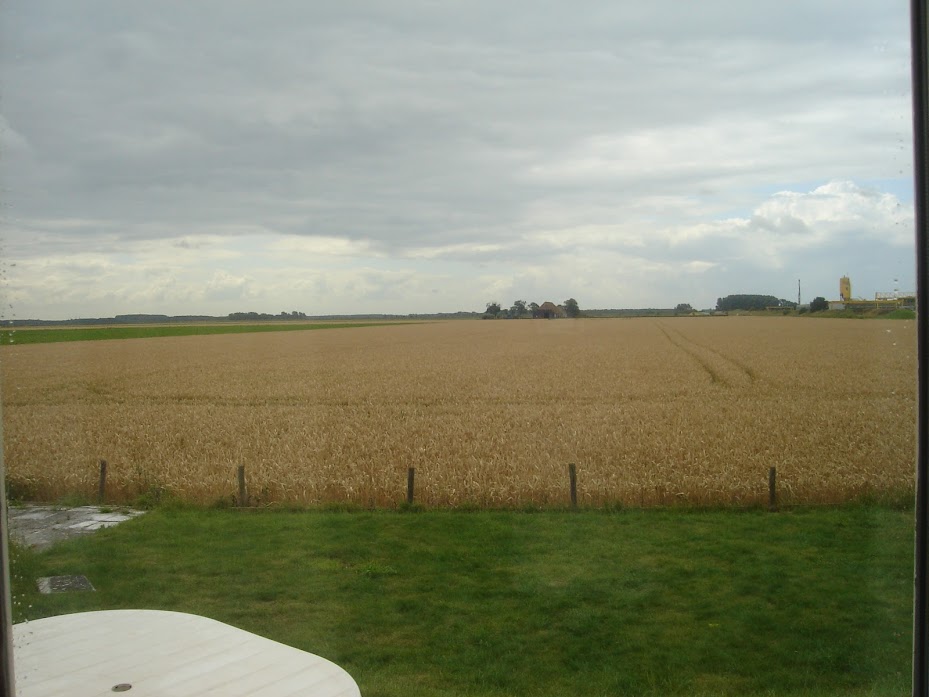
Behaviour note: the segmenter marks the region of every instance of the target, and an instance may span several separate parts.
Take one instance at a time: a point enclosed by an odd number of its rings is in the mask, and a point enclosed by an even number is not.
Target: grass
[[[915,311],[901,308],[893,310],[869,310],[859,311],[850,309],[840,310],[826,310],[813,313],[808,313],[804,316],[816,318],[847,319],[876,319],[883,320],[892,319],[915,320],[916,316]]]
[[[31,344],[160,337],[296,331],[382,326],[385,322],[328,322],[324,323],[217,324],[160,325],[154,326],[90,327],[44,329],[11,329],[0,330],[0,345],[17,344]],[[403,322],[391,322],[391,324],[403,324]]]
[[[889,508],[852,506],[778,513],[686,510],[602,512],[246,512],[231,510],[159,509],[131,522],[37,553],[16,549],[13,565],[14,612],[19,620],[77,611],[116,608],[155,608],[202,614],[332,659],[352,673],[365,697],[433,695],[902,695],[908,692],[911,637],[912,563],[912,514]],[[40,597],[33,589],[36,576],[85,573],[99,591]]]
[[[898,309],[890,312],[883,316],[887,319],[893,319],[914,320],[916,319],[916,315],[915,311],[906,309]]]

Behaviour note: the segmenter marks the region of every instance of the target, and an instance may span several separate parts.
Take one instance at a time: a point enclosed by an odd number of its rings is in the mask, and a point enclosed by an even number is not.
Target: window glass
[[[916,396],[915,271],[908,7],[904,2],[799,3],[466,2],[218,3],[9,0],[0,11],[0,292],[0,368],[7,495],[11,502],[14,614],[18,623],[73,612],[135,608],[200,614],[331,659],[350,672],[364,694],[563,694],[569,690],[608,694],[905,694],[909,685]],[[38,578],[84,576],[95,590],[40,594]]]

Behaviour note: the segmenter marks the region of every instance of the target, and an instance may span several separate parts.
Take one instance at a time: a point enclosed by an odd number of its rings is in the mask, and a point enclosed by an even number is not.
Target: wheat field
[[[236,495],[236,466],[246,466],[250,503],[313,505],[337,503],[392,507],[405,501],[407,468],[416,468],[416,501],[427,506],[562,506],[568,503],[567,463],[576,463],[580,505],[751,505],[767,502],[768,468],[776,466],[782,503],[833,503],[862,497],[905,496],[912,491],[915,449],[915,323],[911,321],[743,317],[702,318],[470,321],[372,327],[347,330],[182,337],[1,347],[0,352],[5,456],[9,489],[20,496],[40,500],[95,495],[100,458],[108,460],[107,500],[124,503],[150,492],[167,491],[182,499],[205,504],[231,502]]]

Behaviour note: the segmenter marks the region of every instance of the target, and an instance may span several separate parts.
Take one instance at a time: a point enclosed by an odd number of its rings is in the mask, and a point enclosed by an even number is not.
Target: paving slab
[[[9,508],[9,526],[11,539],[20,544],[40,550],[45,549],[57,542],[75,537],[92,534],[99,529],[114,526],[144,514],[144,511],[120,507],[85,506],[72,508],[28,505]]]
[[[94,591],[96,590],[88,579],[83,575],[67,575],[63,576],[41,577],[36,580],[37,586],[40,593],[45,594],[80,591]]]

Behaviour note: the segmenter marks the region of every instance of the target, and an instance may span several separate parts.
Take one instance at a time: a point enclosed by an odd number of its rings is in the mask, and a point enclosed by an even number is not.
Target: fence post
[[[408,468],[407,487],[407,504],[412,505],[414,500],[414,488],[415,468]]]
[[[104,459],[99,459],[99,469],[98,502],[99,504],[103,504],[105,499],[105,494],[107,471],[107,461]]]
[[[239,507],[245,507],[247,504],[247,498],[245,478],[245,465],[239,465],[237,469],[238,487],[239,492],[238,503]]]
[[[570,492],[571,508],[577,508],[577,480],[576,467],[575,463],[570,463],[568,466],[569,470]]]
[[[770,467],[768,479],[769,493],[769,510],[773,512],[777,510],[777,501],[776,478],[776,467]]]

